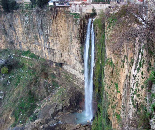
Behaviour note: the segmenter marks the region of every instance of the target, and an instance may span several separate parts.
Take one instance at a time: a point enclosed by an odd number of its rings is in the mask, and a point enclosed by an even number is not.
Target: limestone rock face
[[[50,87],[47,91],[51,93],[50,96],[46,97],[47,96],[45,87],[48,87],[44,84],[46,80],[41,80],[48,77],[47,73],[42,72],[38,75],[41,77],[39,82],[41,83],[39,89],[35,89],[36,97],[40,99],[42,96],[41,92],[46,98],[41,102],[40,108],[35,110],[33,114],[38,114],[37,116],[38,120],[37,120],[31,125],[26,126],[27,129],[35,129],[36,127],[39,129],[43,129],[48,127],[52,127],[51,124],[55,125],[55,124],[60,122],[53,118],[64,112],[71,112],[81,110],[78,106],[82,102],[83,96],[83,89],[82,89],[84,85],[83,80],[84,78],[82,72],[83,68],[82,64],[81,47],[83,43],[84,39],[84,32],[83,27],[85,23],[82,19],[77,19],[73,18],[73,15],[69,14],[67,9],[58,8],[60,9],[46,10],[19,10],[15,12],[6,14],[2,13],[0,16],[0,49],[10,49],[29,50],[33,53],[39,56],[48,60],[48,66],[46,63],[45,65],[47,69],[54,68],[48,71],[49,73],[54,74],[50,82]],[[14,123],[14,118],[9,118],[8,113],[11,115],[12,112],[7,112],[6,116],[7,122],[5,126],[1,125],[0,128],[7,128]],[[20,56],[25,59],[31,60],[31,58],[27,56]],[[23,129],[23,126],[18,126],[14,129]],[[50,67],[54,64],[57,66],[62,65],[62,67]],[[3,59],[1,59],[0,64],[3,64]],[[35,65],[35,60],[40,61],[36,59],[32,59]],[[56,82],[56,88],[54,88],[54,82]],[[34,85],[34,88],[37,88],[37,85]],[[36,65],[39,69],[41,68]],[[51,121],[53,123],[48,123]],[[77,87],[77,90],[74,88]],[[40,124],[44,123],[45,125]],[[19,56],[17,56],[20,60]],[[59,130],[59,126],[57,126]],[[62,126],[63,128],[66,126]],[[66,72],[69,71],[70,73]]]
[[[146,122],[143,120],[147,117],[143,117],[143,113],[139,114],[144,110],[143,105],[150,106],[149,102],[149,98],[146,98],[150,95],[147,90],[151,89],[152,85],[147,85],[145,81],[148,79],[151,72],[151,67],[154,67],[154,59],[153,55],[149,53],[150,46],[152,49],[155,45],[155,43],[153,40],[150,45],[148,38],[151,37],[145,33],[147,32],[141,23],[135,22],[132,15],[131,16],[125,15],[127,16],[120,16],[114,24],[110,26],[109,20],[106,24],[106,51],[107,61],[105,67],[105,82],[106,86],[105,89],[108,94],[108,98],[110,103],[109,107],[108,112],[110,116],[110,120],[112,121],[112,127],[115,129],[120,129],[131,130],[142,129],[144,125],[147,126]],[[147,110],[149,111],[149,107]]]
[[[57,9],[53,10],[36,10],[34,11],[30,10],[26,10],[22,11],[20,10],[16,12],[7,14],[2,14],[0,20],[0,49],[10,48],[12,49],[29,50],[37,55],[38,55],[46,59],[59,63],[63,63],[70,66],[72,68],[76,70],[81,71],[82,69],[82,65],[80,64],[81,60],[81,48],[80,50],[81,45],[79,35],[80,24],[80,20],[74,19],[73,16],[68,13],[66,9]]]

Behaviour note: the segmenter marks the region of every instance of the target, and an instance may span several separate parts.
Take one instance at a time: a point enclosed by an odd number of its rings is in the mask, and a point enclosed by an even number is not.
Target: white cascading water
[[[94,37],[93,22],[92,24],[92,28],[91,25],[91,21],[92,21],[90,18],[88,24],[87,29],[87,33],[85,46],[84,55],[84,68],[85,84],[85,115],[87,119],[87,120],[91,121],[93,117],[92,101],[93,91],[93,74],[94,58]],[[90,36],[90,35],[91,33],[91,57],[90,59],[89,52]],[[90,61],[90,68],[89,66],[89,59]]]
[[[92,22],[91,36],[91,61],[90,74],[90,83],[89,87],[90,93],[90,105],[91,103],[90,112],[90,121],[93,117],[93,111],[92,104],[93,90],[93,74],[94,60],[94,33],[93,24]]]
[[[93,74],[94,58],[94,31],[93,26],[92,19],[89,19],[87,28],[87,32],[85,45],[84,52],[84,68],[85,84],[85,110],[81,113],[77,113],[76,116],[77,121],[75,122],[78,124],[84,124],[88,122],[89,121],[90,123],[93,117],[93,109],[92,105],[93,91]],[[91,42],[91,47],[90,45]]]

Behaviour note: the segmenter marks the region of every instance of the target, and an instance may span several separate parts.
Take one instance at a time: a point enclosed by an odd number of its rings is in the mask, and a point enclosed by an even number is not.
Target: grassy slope
[[[0,77],[3,77],[3,79],[0,86],[0,90],[2,90],[5,94],[5,96],[2,103],[1,110],[1,116],[0,118],[3,119],[3,116],[7,113],[8,109],[12,113],[11,115],[14,119],[14,124],[13,122],[12,126],[16,126],[17,124],[21,124],[25,123],[29,121],[34,121],[37,117],[36,113],[33,113],[35,109],[40,107],[38,104],[45,98],[56,91],[57,93],[55,97],[59,96],[60,90],[65,90],[67,86],[77,86],[72,82],[74,82],[72,76],[65,71],[64,71],[59,67],[59,63],[58,66],[54,68],[50,67],[46,60],[43,59],[38,56],[35,55],[29,51],[9,50],[1,50],[0,53],[0,59],[8,59],[9,62],[3,66],[7,66],[9,68],[9,72],[3,76],[0,73]]]
[[[48,95],[49,95],[49,93],[48,89],[50,85],[50,82],[44,82],[45,86],[43,86],[45,87],[40,89],[40,94],[35,93],[39,88],[41,84],[41,80],[46,79],[48,78],[48,68],[45,68],[46,62],[45,60],[40,58],[29,51],[21,52],[23,51],[2,50],[0,53],[1,58],[8,59],[9,63],[8,62],[9,73],[4,75],[4,78],[0,87],[0,91],[1,90],[5,93],[5,97],[3,101],[3,109],[2,114],[3,112],[4,114],[7,109],[11,109],[12,113],[12,115],[15,119],[15,121],[13,125],[14,126],[19,123],[25,123],[27,119],[33,112],[37,105],[36,104],[37,101],[41,100]],[[54,78],[51,76],[54,74],[49,74],[49,80],[50,79]],[[51,83],[55,84],[54,87],[59,87],[57,86],[59,85],[54,82]]]

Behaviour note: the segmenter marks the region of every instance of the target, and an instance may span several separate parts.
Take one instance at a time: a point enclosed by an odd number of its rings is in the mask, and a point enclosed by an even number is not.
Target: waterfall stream
[[[81,124],[86,123],[89,121],[90,123],[93,117],[93,107],[92,103],[93,97],[93,75],[94,59],[94,32],[92,19],[89,19],[87,27],[87,31],[85,44],[84,53],[84,69],[85,85],[85,109],[82,113],[77,115],[77,123]]]
[[[91,111],[90,116],[90,120],[92,120],[93,116],[93,105],[92,107],[93,104],[92,103],[93,99],[92,101],[93,95],[93,74],[94,60],[94,33],[93,24],[92,22],[91,36],[91,66],[90,70],[91,68],[90,73],[90,89],[89,87],[90,91],[90,99],[91,103],[90,101],[91,105],[91,110],[90,113]]]
[[[87,120],[91,121],[93,117],[92,103],[93,89],[93,74],[94,58],[94,37],[93,22],[91,27],[91,23],[92,19],[89,19],[87,30],[87,34],[85,46],[84,55],[84,68],[85,72],[84,70],[85,82],[85,115],[87,118]],[[89,56],[89,51],[90,37],[90,33],[91,35],[91,56]],[[90,63],[89,65],[89,61],[90,59]]]

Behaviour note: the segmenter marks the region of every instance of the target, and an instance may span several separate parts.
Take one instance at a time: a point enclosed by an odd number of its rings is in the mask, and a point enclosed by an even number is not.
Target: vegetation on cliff
[[[112,8],[107,11],[106,14],[102,13],[96,18],[94,22],[96,32],[96,42],[95,47],[96,53],[94,75],[94,91],[95,89],[94,99],[98,104],[98,108],[93,121],[92,130],[111,130],[112,128],[121,129],[130,129],[134,128],[139,129],[151,129],[151,120],[153,120],[152,127],[155,123],[154,121],[155,103],[155,68],[154,64],[155,54],[155,42],[154,31],[155,27],[154,14],[150,14],[152,18],[140,21],[139,18],[146,14],[144,13],[140,6],[126,5],[118,8],[116,10]],[[41,128],[48,125],[48,128],[52,129],[54,124],[58,124],[57,129],[67,128],[66,126],[58,127],[61,123],[59,117],[65,113],[78,111],[79,107],[83,107],[83,97],[82,90],[78,88],[79,84],[75,77],[61,68],[61,64],[45,60],[34,54],[29,51],[9,50],[1,50],[0,53],[0,92],[4,93],[0,100],[0,107],[2,108],[0,112],[0,128],[3,129],[12,126],[22,125],[26,123],[31,124],[31,123],[40,119],[42,120],[40,124],[37,128]],[[76,26],[71,27],[72,20],[67,17],[62,21],[62,15],[58,14],[60,18],[59,25],[57,20],[55,25],[52,29],[51,34],[55,37],[59,31],[67,25],[66,32],[58,34],[60,37],[65,36],[62,40],[62,47],[58,49],[58,45],[60,45],[56,36],[56,48],[48,48],[54,45],[52,44],[46,45],[41,43],[49,43],[54,39],[49,39],[48,35],[43,35],[43,42],[36,42],[40,37],[39,33],[45,30],[46,34],[45,26],[48,22],[50,24],[51,19],[47,22],[46,20],[51,14],[46,17],[34,17],[42,23],[35,30],[41,30],[30,36],[30,32],[34,33],[34,29],[32,30],[31,25],[28,29],[23,26],[23,30],[25,31],[22,36],[30,40],[31,50],[40,51],[40,56],[44,53],[49,55],[53,54],[55,58],[57,50],[64,50],[61,53],[61,58],[69,55],[69,58],[65,59],[65,62],[72,63],[73,61],[67,48],[68,48],[67,44],[71,41],[71,45],[77,45],[78,42],[73,43],[75,35],[71,36],[70,40],[66,41],[69,32],[71,35],[75,27]],[[13,44],[12,37],[16,38],[21,37],[17,33],[22,34],[16,30],[14,35],[10,34],[13,26],[11,22],[9,22],[3,21],[5,34],[6,39],[3,43],[7,42],[10,36],[9,47],[14,48],[18,43],[18,38]],[[81,27],[81,42],[84,38],[84,33],[85,21],[83,19]],[[75,46],[75,52],[79,51],[77,55],[80,55],[79,50],[80,46]],[[78,20],[80,16],[76,14],[71,14]],[[24,42],[19,42],[19,47],[28,43]],[[34,24],[33,20],[29,20],[32,24],[25,22],[26,24],[33,25]],[[55,27],[61,27],[54,32]],[[68,19],[69,24],[65,25],[65,24]],[[39,47],[33,47],[34,43]],[[81,56],[83,49],[81,45]],[[39,48],[40,43],[43,48]],[[147,26],[144,26],[144,21]],[[46,28],[51,28],[48,25]],[[42,15],[45,16],[46,12]],[[47,46],[47,52],[45,49]],[[64,117],[68,120],[65,115]]]
[[[27,119],[33,112],[37,105],[36,102],[39,100],[41,100],[46,96],[50,94],[48,87],[50,86],[49,82],[46,83],[45,90],[38,95],[37,93],[36,95],[37,87],[39,87],[40,81],[43,77],[43,79],[47,79],[49,77],[47,72],[48,72],[46,68],[45,67],[46,63],[44,59],[38,59],[40,58],[29,51],[25,51],[23,52],[21,51],[1,50],[0,55],[2,59],[5,59],[5,63],[6,64],[2,65],[2,69],[4,68],[3,66],[7,66],[8,69],[9,67],[9,73],[4,75],[1,74],[2,82],[0,89],[5,93],[5,97],[2,103],[2,109],[4,113],[10,108],[12,112],[12,116],[15,117],[15,121],[13,125],[14,126],[20,123],[25,123]],[[42,76],[42,78],[39,77]]]
[[[141,20],[146,13],[145,7],[139,5],[133,5],[129,4],[115,9],[108,9],[104,15],[102,14],[99,18],[94,21],[96,28],[96,58],[94,82],[95,88],[95,96],[97,97],[98,105],[98,112],[94,119],[92,129],[96,130],[101,129],[134,129],[132,128],[141,129],[154,129],[154,121],[153,123],[155,106],[154,103],[154,94],[155,74],[154,66],[155,42],[153,34],[154,33],[153,29],[155,24],[152,20],[153,14],[149,17],[148,21]],[[105,40],[107,42],[105,47]],[[106,40],[105,38],[105,32],[106,34]],[[143,25],[146,23],[146,26]],[[131,124],[128,122],[132,122]]]
[[[105,80],[106,90],[108,94],[108,99],[110,104],[108,109],[108,113],[112,122],[112,127],[116,129],[150,129],[153,125],[151,127],[151,120],[154,116],[150,109],[154,107],[152,98],[153,97],[149,95],[153,95],[154,67],[155,41],[153,37],[154,31],[150,28],[154,28],[155,23],[153,22],[151,17],[154,17],[154,14],[151,14],[151,16],[144,20],[143,17],[147,15],[147,9],[141,5],[137,5],[129,4],[130,5],[125,5],[121,7],[116,7],[116,9],[109,9],[106,13],[106,49],[107,61],[105,67],[105,73],[106,77]]]
[[[32,5],[36,5],[41,8],[42,8],[46,5],[47,5],[50,0],[30,0],[32,3]]]
[[[55,63],[46,60],[34,54],[29,51],[9,50],[0,50],[0,59],[5,62],[0,65],[1,70],[0,77],[1,82],[0,89],[4,94],[3,99],[0,99],[0,107],[1,109],[0,114],[1,114],[0,118],[0,122],[6,121],[4,124],[0,123],[0,129],[4,129],[10,126],[14,127],[21,124],[23,128],[25,123],[29,123],[29,126],[31,126],[30,123],[36,120],[41,119],[48,119],[44,125],[51,121],[57,114],[57,113],[62,111],[62,110],[70,112],[73,111],[77,111],[80,107],[79,102],[81,102],[83,95],[79,87],[75,83],[75,77],[64,70],[60,67],[59,63]],[[52,106],[49,109],[48,106]],[[54,121],[55,123],[58,121]]]
[[[98,109],[95,118],[93,122],[92,129],[95,130],[111,130],[111,123],[109,119],[108,112],[107,114],[108,106],[108,99],[106,91],[105,93],[104,72],[104,68],[106,59],[105,50],[105,14],[103,13],[102,12],[96,20],[95,18],[94,24],[96,32],[96,40],[95,47],[96,53],[94,74],[94,78],[95,92],[95,99],[98,103]]]
[[[15,0],[1,0],[0,3],[1,4],[4,11],[6,12],[10,12],[14,10],[16,10],[20,7],[19,6]]]
[[[5,12],[9,13],[13,11],[14,10],[16,10],[20,8],[25,9],[23,8],[30,9],[31,9],[37,6],[38,7],[42,9],[43,8],[47,6],[49,1],[51,0],[29,0],[31,1],[30,5],[29,3],[24,4],[26,3],[23,4],[15,2],[17,1],[15,0],[1,0],[0,3],[0,4],[2,7],[4,11]]]

